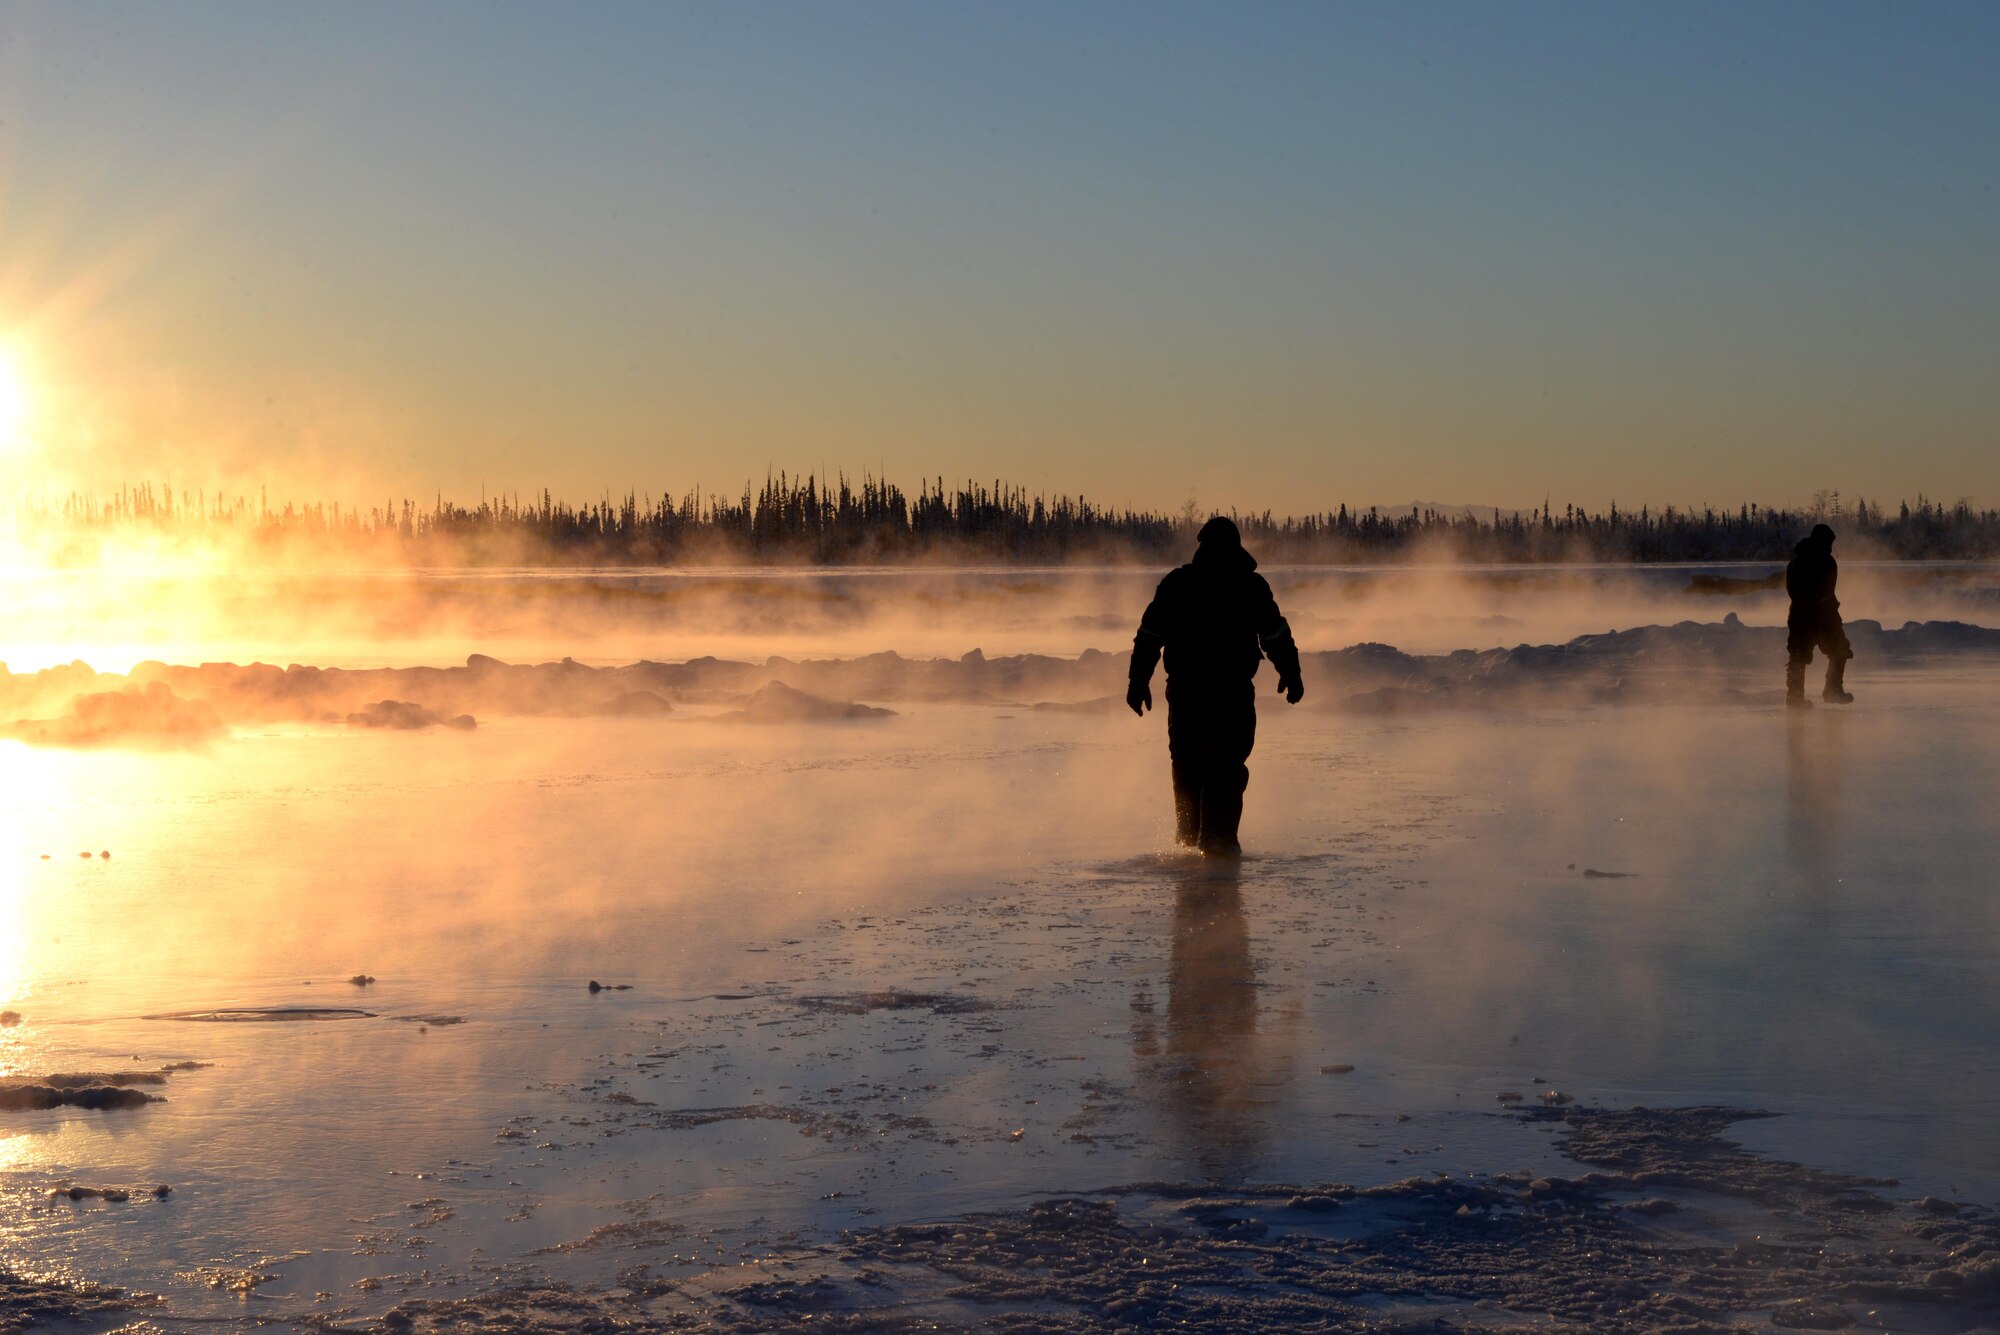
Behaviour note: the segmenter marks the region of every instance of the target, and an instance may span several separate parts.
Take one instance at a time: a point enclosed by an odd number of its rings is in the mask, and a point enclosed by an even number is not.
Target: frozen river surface
[[[188,1317],[361,1328],[391,1309],[559,1281],[663,1321],[718,1321],[717,1278],[828,1259],[844,1233],[1024,1209],[1055,1196],[1248,1190],[1263,1184],[1385,1184],[1579,1172],[1560,1151],[1561,1109],[1730,1107],[1778,1112],[1727,1135],[1770,1156],[1868,1179],[1883,1212],[2000,1201],[1999,706],[1986,668],[1855,676],[1852,710],[1661,706],[1361,718],[1308,704],[1264,706],[1239,870],[1170,851],[1162,718],[942,702],[863,722],[754,729],[684,710],[657,720],[496,718],[472,732],[379,733],[304,724],[235,734],[196,750],[67,751],[0,742],[8,794],[0,829],[0,1076],[163,1072],[144,1107],[0,1111],[0,1273],[96,1281],[165,1296],[166,1307],[111,1315],[51,1308],[84,1329]],[[1714,1202],[1683,1216],[1690,1237],[1762,1236]],[[1924,1309],[1929,1330],[1976,1326],[1970,1300]],[[797,1289],[774,1313],[844,1303],[835,1289]],[[63,1185],[131,1190],[131,1201],[50,1194]],[[1119,1324],[1095,1289],[1080,1320]]]

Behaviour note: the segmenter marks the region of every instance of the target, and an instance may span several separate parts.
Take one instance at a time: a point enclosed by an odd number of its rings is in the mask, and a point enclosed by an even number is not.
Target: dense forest
[[[180,539],[237,537],[278,554],[427,565],[658,565],[1164,561],[1184,555],[1206,513],[1189,504],[1175,514],[1105,507],[1080,496],[1047,496],[1002,482],[949,487],[939,478],[910,493],[877,478],[823,480],[777,474],[733,497],[692,490],[677,499],[630,494],[583,504],[510,494],[469,507],[437,497],[427,507],[407,500],[367,508],[202,496],[141,484],[101,498],[74,493],[56,504],[17,503],[11,515],[16,534],[56,556],[89,551],[103,541],[138,532]],[[1249,547],[1267,564],[1335,564],[1456,560],[1474,563],[1776,561],[1816,522],[1830,522],[1840,533],[1843,555],[1889,559],[1970,560],[2000,557],[2000,512],[1923,498],[1889,507],[1822,491],[1808,507],[1665,508],[1592,512],[1570,505],[1529,511],[1335,509],[1302,515],[1234,514]]]

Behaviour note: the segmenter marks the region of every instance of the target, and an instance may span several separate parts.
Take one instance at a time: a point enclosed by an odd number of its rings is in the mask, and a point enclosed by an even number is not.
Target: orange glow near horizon
[[[32,406],[27,377],[20,355],[11,348],[0,344],[0,451],[10,456],[29,444],[28,425]]]

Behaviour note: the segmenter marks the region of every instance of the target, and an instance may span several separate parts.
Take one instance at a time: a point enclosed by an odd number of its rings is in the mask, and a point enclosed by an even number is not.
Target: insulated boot
[[[1809,709],[1812,703],[1804,697],[1804,682],[1807,665],[1807,660],[1793,659],[1788,662],[1786,673],[1786,695],[1785,700],[1787,707],[1795,709]]]
[[[1837,657],[1829,659],[1822,699],[1828,703],[1845,705],[1853,702],[1854,696],[1844,690],[1844,671],[1847,659]]]
[[[1197,847],[1200,841],[1201,821],[1201,802],[1198,776],[1188,764],[1175,763],[1172,768],[1176,825],[1176,843],[1185,847]]]
[[[1241,782],[1233,783],[1226,778],[1212,777],[1202,790],[1199,849],[1210,857],[1239,858],[1242,854],[1238,833],[1243,804]]]

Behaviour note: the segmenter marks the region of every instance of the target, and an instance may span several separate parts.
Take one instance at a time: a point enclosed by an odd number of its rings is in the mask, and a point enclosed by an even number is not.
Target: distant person
[[[1838,568],[1832,553],[1835,532],[1822,522],[1795,546],[1794,554],[1785,571],[1785,585],[1790,601],[1788,619],[1786,701],[1788,708],[1810,708],[1804,694],[1805,674],[1816,648],[1825,654],[1828,666],[1821,698],[1829,703],[1848,704],[1855,698],[1844,690],[1844,669],[1853,654],[1842,623],[1836,591]]]
[[[1194,559],[1164,576],[1136,632],[1126,703],[1140,716],[1153,705],[1149,680],[1164,650],[1167,675],[1168,734],[1178,842],[1217,856],[1240,856],[1238,830],[1256,724],[1254,678],[1263,657],[1268,656],[1278,671],[1278,689],[1295,705],[1304,695],[1298,652],[1269,587],[1231,520],[1217,515],[1202,526]]]

